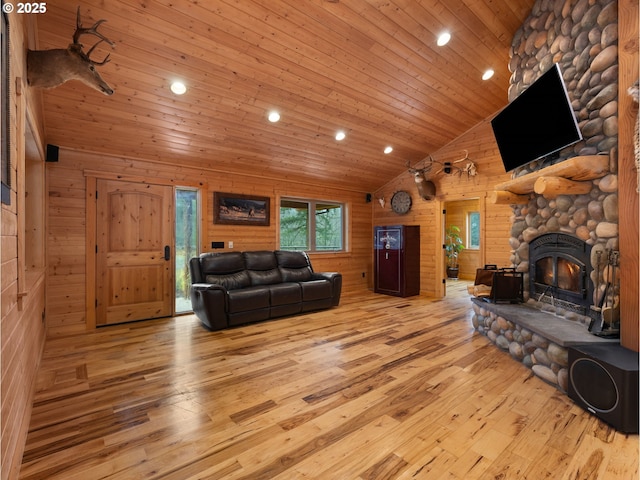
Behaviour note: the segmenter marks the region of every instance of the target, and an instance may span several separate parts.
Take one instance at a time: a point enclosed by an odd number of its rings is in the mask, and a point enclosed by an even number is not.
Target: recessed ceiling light
[[[343,140],[346,136],[345,132],[343,131],[338,131],[335,136],[335,139],[339,141]]]
[[[444,32],[439,35],[439,36],[437,40],[437,45],[439,46],[443,46],[447,44],[450,40],[452,35],[448,32]]]
[[[273,123],[278,122],[280,119],[280,114],[276,111],[271,111],[268,115],[268,120]]]
[[[180,95],[184,94],[186,91],[186,87],[184,83],[176,81],[172,83],[170,87],[171,91],[175,94]]]
[[[494,73],[495,73],[493,69],[487,69],[482,76],[483,81],[484,80],[487,80],[493,77]]]
[[[384,150],[384,153],[387,154],[391,153],[393,151],[393,147],[389,146],[386,146]]]

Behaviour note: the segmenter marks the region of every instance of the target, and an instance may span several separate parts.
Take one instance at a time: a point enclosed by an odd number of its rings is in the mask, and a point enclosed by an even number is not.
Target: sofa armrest
[[[316,280],[319,279],[323,279],[327,280],[331,283],[332,289],[332,306],[338,306],[340,301],[342,284],[342,274],[338,272],[312,272],[312,279]]]
[[[197,283],[191,286],[190,293],[193,311],[203,324],[212,330],[226,329],[228,325],[226,312],[227,296],[227,292],[225,288],[220,285],[215,284]]]

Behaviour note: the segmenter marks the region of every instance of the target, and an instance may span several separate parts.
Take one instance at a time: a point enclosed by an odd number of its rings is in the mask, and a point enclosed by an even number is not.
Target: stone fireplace
[[[618,249],[617,105],[618,76],[617,47],[617,2],[613,0],[578,0],[574,2],[539,0],[534,4],[531,14],[514,37],[511,50],[510,69],[512,73],[509,99],[513,100],[555,62],[560,64],[567,90],[584,140],[561,151],[558,159],[550,164],[543,161],[534,162],[514,172],[514,178],[542,172],[571,157],[591,155],[608,157],[608,164],[597,178],[578,182],[583,190],[574,194],[570,191],[538,194],[532,189],[527,193],[528,199],[512,205],[513,212],[510,243],[512,266],[525,275],[525,299],[539,307],[585,324],[590,322],[593,308],[607,295],[613,300],[617,294],[617,284],[605,292],[607,271],[599,262]]]
[[[607,297],[609,302],[615,302],[619,292],[618,279],[612,279],[605,261],[612,253],[618,251],[617,206],[617,191],[611,191],[605,182],[613,174],[609,174],[593,182],[592,191],[583,195],[561,195],[553,199],[533,195],[527,205],[514,205],[514,220],[511,231],[512,262],[517,271],[523,272],[525,277],[525,300],[531,305],[588,326],[599,304]],[[614,283],[607,289],[608,281]]]

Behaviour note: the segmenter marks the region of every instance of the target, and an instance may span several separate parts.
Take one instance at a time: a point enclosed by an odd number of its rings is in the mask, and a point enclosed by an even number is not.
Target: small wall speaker
[[[58,162],[59,154],[59,147],[55,145],[50,144],[46,144],[46,162]]]
[[[568,396],[577,404],[620,431],[628,433],[639,433],[639,397],[638,393],[639,381],[639,353],[627,349],[617,344],[592,344],[569,347],[568,353],[569,369]]]

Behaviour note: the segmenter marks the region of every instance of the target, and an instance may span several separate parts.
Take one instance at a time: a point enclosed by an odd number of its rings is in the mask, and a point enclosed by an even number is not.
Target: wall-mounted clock
[[[412,205],[411,197],[409,193],[401,190],[395,193],[394,194],[391,199],[391,207],[394,212],[398,214],[406,214],[410,209]]]

